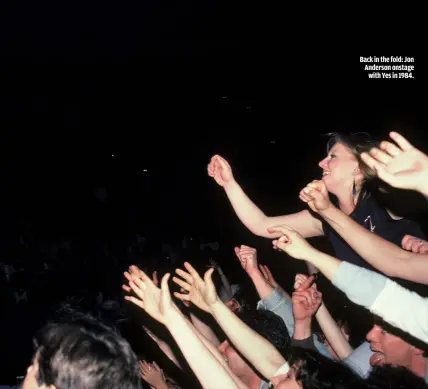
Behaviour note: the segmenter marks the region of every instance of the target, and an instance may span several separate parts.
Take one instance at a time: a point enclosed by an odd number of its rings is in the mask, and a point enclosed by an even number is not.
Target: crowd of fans
[[[24,389],[50,388],[65,389],[138,388],[144,386],[157,389],[173,388],[238,389],[355,389],[428,388],[428,303],[421,290],[428,282],[428,244],[422,231],[416,222],[401,216],[386,206],[385,197],[393,194],[390,188],[415,191],[428,199],[428,157],[399,134],[392,131],[391,140],[375,143],[368,134],[331,134],[327,156],[319,163],[323,178],[310,182],[298,195],[308,208],[298,213],[273,217],[266,216],[249,198],[234,178],[231,165],[219,155],[212,157],[207,172],[224,191],[239,219],[253,234],[272,240],[272,249],[282,253],[284,269],[291,257],[305,262],[308,272],[295,274],[294,285],[280,285],[276,274],[258,258],[258,249],[244,245],[230,249],[241,269],[242,282],[230,284],[228,267],[213,260],[203,263],[194,250],[184,265],[170,249],[164,261],[133,261],[141,255],[132,255],[135,248],[132,244],[126,261],[119,261],[107,247],[98,261],[82,261],[82,267],[88,266],[86,285],[93,285],[92,291],[82,290],[82,300],[59,299],[63,302],[46,325],[34,338],[34,357],[20,386]],[[360,306],[361,317],[370,315],[373,324],[360,344],[350,341],[359,322],[335,319],[324,301],[320,285],[322,276],[343,293],[353,306]],[[326,236],[335,250],[334,256],[318,250],[306,238]],[[34,297],[28,290],[12,288],[14,305]],[[245,277],[254,287],[259,300],[255,305],[242,287]],[[10,282],[16,269],[4,264],[5,278]],[[54,267],[52,263],[42,262],[44,274]],[[81,304],[85,294],[93,299],[87,304]],[[111,291],[110,285],[122,285],[122,290]],[[138,237],[135,242],[137,248],[144,238]],[[50,277],[61,279],[57,272]],[[217,250],[217,242],[210,247]],[[280,169],[278,175],[287,174]]]

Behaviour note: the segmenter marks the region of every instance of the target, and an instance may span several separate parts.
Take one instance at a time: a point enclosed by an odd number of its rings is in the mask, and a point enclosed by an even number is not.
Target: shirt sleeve
[[[292,339],[294,331],[294,318],[293,313],[292,304],[282,293],[278,288],[275,288],[269,296],[264,299],[259,301],[257,305],[257,309],[265,309],[270,311],[274,313],[281,318],[284,322],[287,328],[289,334]],[[326,346],[322,343],[318,341],[316,335],[313,335],[313,341],[315,346],[319,353],[325,356],[330,359],[334,359],[332,355]]]
[[[428,344],[428,329],[426,325],[428,322],[428,299],[422,297],[417,294],[406,289],[399,285],[395,282],[382,275],[345,262],[342,262],[335,274],[332,281],[334,285],[343,291],[350,300],[369,309],[371,312],[381,317],[388,323],[405,331]]]

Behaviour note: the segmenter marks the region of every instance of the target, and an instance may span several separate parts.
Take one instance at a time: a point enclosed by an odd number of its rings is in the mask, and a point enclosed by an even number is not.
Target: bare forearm
[[[341,360],[347,358],[351,354],[353,350],[349,343],[346,339],[342,332],[324,304],[322,304],[318,310],[316,314],[316,318],[320,326],[320,327],[331,346]]]
[[[409,261],[411,258],[412,254],[402,249],[390,242],[367,230],[337,208],[332,206],[321,215],[351,247],[364,259],[374,267],[387,275],[410,279],[412,278],[413,274]]]
[[[307,255],[304,259],[309,262],[313,265],[331,281],[335,273],[339,267],[342,262],[338,259],[320,251],[313,248]]]
[[[238,217],[245,226],[252,232],[257,235],[266,236],[270,234],[266,231],[267,227],[267,217],[250,199],[245,193],[236,181],[233,181],[224,188],[227,196]]]
[[[216,347],[220,345],[220,342],[217,337],[213,330],[205,323],[192,313],[190,313],[191,322],[199,333],[210,343]]]
[[[211,306],[212,314],[228,337],[234,345],[251,364],[265,377],[270,380],[275,373],[286,361],[271,343],[254,331],[243,322],[219,300]]]
[[[309,338],[312,334],[311,327],[311,320],[296,320],[293,335],[293,339],[300,340],[301,340]]]
[[[178,309],[174,312],[169,314],[166,326],[177,343],[179,347],[204,389],[215,389],[219,387],[230,389],[238,389],[238,386],[220,363],[206,347],[197,335],[190,324],[181,313]],[[216,380],[211,379],[214,373],[216,376]]]
[[[255,287],[260,298],[260,299],[264,300],[265,299],[273,292],[274,288],[264,277],[257,267],[256,269],[249,271],[248,274],[252,281]]]

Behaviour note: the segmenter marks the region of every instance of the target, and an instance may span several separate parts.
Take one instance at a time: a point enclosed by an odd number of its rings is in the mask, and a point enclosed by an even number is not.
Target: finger
[[[143,360],[142,363],[143,366],[145,370],[148,370],[150,367],[149,363],[147,361]]]
[[[185,261],[184,265],[187,270],[194,280],[201,280],[201,278],[196,270],[192,267],[190,263],[186,262]]]
[[[181,277],[186,280],[187,283],[192,284],[193,284],[193,280],[192,276],[188,273],[184,271],[181,269],[176,269],[175,272]]]
[[[132,273],[134,273],[139,277],[145,281],[147,280],[145,279],[150,279],[144,271],[143,271],[136,266],[135,265],[131,265],[130,268]]]
[[[237,257],[240,258],[240,248],[238,247],[234,247],[234,250]]]
[[[186,291],[190,291],[191,290],[191,286],[189,284],[182,280],[176,277],[173,277],[172,281],[179,285],[183,289]]]
[[[268,276],[268,278],[273,278],[272,274],[268,266],[266,265],[263,266],[263,267]]]
[[[267,273],[266,272],[264,268],[263,269],[263,265],[259,265],[259,268],[262,274],[265,279],[268,279]]]
[[[385,166],[380,162],[376,159],[370,154],[366,152],[364,152],[359,155],[364,163],[376,172],[377,172],[381,171],[385,169]]]
[[[186,302],[190,302],[191,300],[190,295],[188,294],[184,294],[176,292],[174,292],[174,296],[181,301]]]
[[[244,245],[241,245],[240,247],[241,251],[243,249],[247,249],[255,251],[257,251],[252,247]]]
[[[158,371],[160,371],[160,368],[155,361],[153,361],[152,366]]]
[[[309,299],[304,295],[300,295],[295,292],[296,293],[293,293],[292,299],[293,303],[298,303],[303,305],[305,309],[310,309],[310,308],[312,305],[312,301]]]
[[[144,302],[143,301],[136,298],[132,296],[125,296],[125,300],[129,301],[141,308],[141,309],[145,310],[144,306]]]
[[[214,269],[209,269],[204,275],[204,280],[207,285],[210,289],[214,289],[214,291],[216,290],[215,287],[214,282],[213,284],[212,276]]]
[[[370,155],[372,155],[375,159],[383,164],[387,164],[391,162],[393,158],[390,156],[395,154],[388,154],[381,150],[377,148],[372,148],[370,151]],[[398,153],[400,152],[399,149],[394,146]],[[384,143],[383,141],[381,144],[381,148]]]
[[[126,285],[122,285],[122,289],[129,293],[131,292],[131,288],[130,287]]]
[[[132,281],[137,287],[143,291],[145,291],[147,288],[146,282],[147,283],[151,282],[149,283],[153,284],[151,280],[148,278],[147,277],[145,283],[141,278],[134,276],[132,276],[132,279],[129,284],[131,284]]]
[[[231,169],[231,168],[228,162],[223,158],[219,156],[218,156],[217,160],[222,168],[225,169]]]
[[[424,243],[424,241],[420,239],[415,239],[412,243],[411,247],[411,251],[415,253],[419,253],[420,250]]]
[[[312,189],[318,191],[322,190],[321,189],[319,184],[318,181],[314,181],[310,183],[307,186],[308,189]]]
[[[384,151],[386,153],[393,157],[400,155],[402,152],[396,145],[390,142],[386,141],[382,141],[380,145],[380,149]]]
[[[409,240],[415,239],[414,238],[414,237],[410,235],[405,235],[402,240],[401,243],[402,248],[405,248],[405,246]]]
[[[299,292],[308,289],[314,280],[316,278],[313,276],[309,277],[308,278],[308,279],[302,283],[302,284],[298,289]]]
[[[406,235],[404,239],[403,237],[402,246],[405,250],[410,251],[413,243],[414,243],[415,239],[415,237],[408,235],[407,237]]]
[[[170,297],[170,292],[169,288],[168,281],[170,277],[170,273],[166,273],[163,277],[161,281],[161,285],[162,295],[166,295],[165,294]]]
[[[154,281],[158,282],[158,278],[157,271],[155,270],[152,275],[153,277],[153,281]]]
[[[409,150],[413,148],[413,145],[405,138],[400,134],[396,132],[392,132],[391,131],[390,136],[397,144],[401,149],[401,150],[405,151]]]

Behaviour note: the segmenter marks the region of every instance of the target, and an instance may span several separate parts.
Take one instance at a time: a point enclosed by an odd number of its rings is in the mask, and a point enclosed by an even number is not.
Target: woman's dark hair
[[[366,389],[427,389],[428,386],[424,379],[415,375],[411,371],[404,367],[400,366],[392,366],[387,364],[387,365],[373,367],[369,375],[365,381],[366,385]]]
[[[361,152],[367,152],[374,147],[379,147],[380,142],[372,138],[372,136],[365,132],[360,132],[347,134],[336,132],[326,134],[329,138],[327,145],[327,152],[329,152],[336,143],[342,144],[349,148],[352,153],[358,161],[359,167],[364,176],[364,182],[360,198],[364,198],[368,196],[370,192],[370,184],[374,182],[377,178],[375,171],[366,165],[362,160],[360,156]]]
[[[323,356],[316,351],[295,347],[291,347],[288,351],[286,357],[289,365],[295,367],[295,380],[299,382],[303,389],[359,389],[364,388],[364,381],[347,366],[345,364],[331,360]]]

